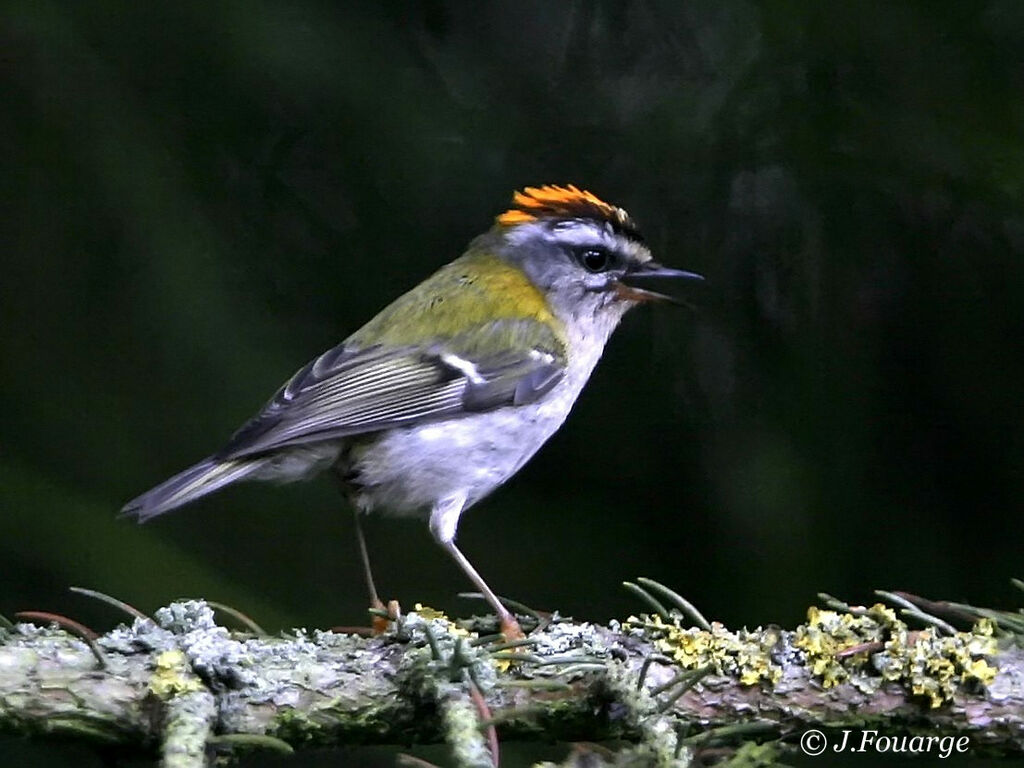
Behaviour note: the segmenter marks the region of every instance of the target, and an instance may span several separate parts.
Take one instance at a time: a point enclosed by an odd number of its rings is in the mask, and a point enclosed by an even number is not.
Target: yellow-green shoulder
[[[490,253],[475,251],[466,254],[445,266],[388,306],[349,339],[353,343],[363,345],[378,343],[404,345],[420,343],[426,338],[449,338],[493,320],[526,320],[535,321],[549,327],[557,338],[564,341],[564,327],[554,314],[544,295],[522,271]]]

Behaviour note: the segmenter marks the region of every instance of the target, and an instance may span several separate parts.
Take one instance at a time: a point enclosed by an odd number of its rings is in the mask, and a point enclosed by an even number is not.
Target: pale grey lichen
[[[486,653],[470,645],[473,635],[452,622],[442,613],[418,606],[417,610],[404,618],[402,632],[410,639],[399,664],[396,684],[414,699],[432,701],[440,710],[444,737],[452,750],[456,763],[461,766],[485,768],[494,764],[480,724],[481,713],[471,699],[470,686],[477,686],[481,696],[495,684],[497,677],[496,665],[490,662]]]
[[[451,748],[455,762],[461,768],[492,768],[493,760],[479,724],[480,718],[471,701],[467,698],[465,690],[452,684],[443,684],[438,687],[437,698],[442,714],[442,725],[446,741]]]
[[[635,673],[627,663],[613,661],[608,664],[604,682],[622,712],[621,716],[631,730],[640,736],[637,743],[620,751],[616,756],[614,765],[626,768],[685,768],[691,764],[692,752],[679,744],[675,720],[671,715],[658,712],[658,702],[643,688],[637,689]]]
[[[123,625],[109,631],[98,640],[99,644],[105,649],[124,654],[128,654],[140,651],[158,651],[167,650],[176,646],[176,635],[148,618],[137,618],[130,627]]]
[[[162,750],[162,768],[193,768],[204,763],[207,744],[216,714],[216,703],[212,694],[204,689],[174,696],[168,703],[166,708]]]
[[[609,656],[610,650],[598,626],[587,623],[553,622],[542,631],[531,634],[531,639],[536,639],[535,652],[539,655],[557,655],[577,650],[581,656],[604,658]]]
[[[177,634],[183,634],[191,631],[216,628],[217,626],[212,608],[204,600],[186,600],[174,602],[155,611],[154,618],[161,627]]]

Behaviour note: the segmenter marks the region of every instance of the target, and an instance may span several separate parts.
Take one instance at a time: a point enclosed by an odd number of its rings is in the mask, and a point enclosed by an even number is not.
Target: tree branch
[[[427,608],[403,618],[387,634],[371,638],[320,631],[272,637],[233,633],[215,623],[211,608],[201,600],[174,604],[95,639],[102,665],[85,641],[59,628],[23,624],[0,632],[0,730],[37,735],[56,734],[162,752],[165,767],[200,767],[210,753],[245,745],[288,749],[337,744],[449,742],[460,766],[490,766],[494,763],[486,728],[493,725],[502,739],[627,740],[634,746],[611,756],[585,755],[589,765],[686,765],[694,753],[724,742],[768,740],[783,752],[792,737],[809,728],[874,728],[887,735],[928,732],[969,737],[972,750],[985,749],[1005,755],[1024,755],[1024,652],[1007,641],[997,642],[991,622],[982,621],[969,632],[910,629],[884,606],[836,611],[811,609],[807,623],[790,632],[772,628],[734,633],[714,623],[709,630],[686,627],[680,613],[638,618],[605,627],[559,620],[533,632],[528,645],[511,648],[476,640],[484,620],[455,623]],[[565,765],[585,762],[578,752]]]

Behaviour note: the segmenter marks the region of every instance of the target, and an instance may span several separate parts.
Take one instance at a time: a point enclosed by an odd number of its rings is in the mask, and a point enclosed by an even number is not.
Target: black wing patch
[[[354,348],[341,344],[305,366],[267,403],[262,412],[234,435],[217,457],[223,460],[264,453],[284,447],[342,437],[509,405],[525,405],[551,390],[561,378],[565,368],[554,354],[533,349],[522,352],[513,351],[479,358],[455,352],[450,344],[438,344],[436,348]]]

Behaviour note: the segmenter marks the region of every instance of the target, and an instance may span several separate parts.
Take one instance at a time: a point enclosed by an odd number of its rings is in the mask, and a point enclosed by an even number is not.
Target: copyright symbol
[[[799,743],[800,749],[807,755],[812,757],[821,755],[827,749],[827,738],[821,731],[812,729],[803,733],[800,738]]]

